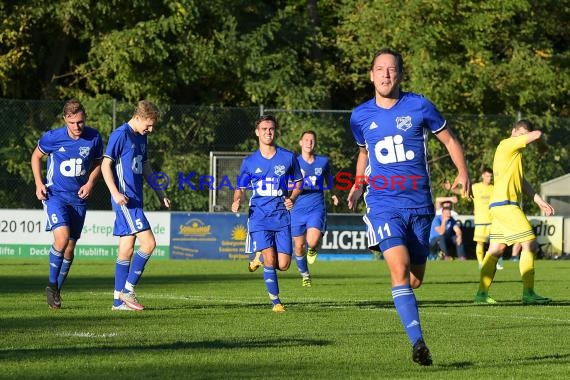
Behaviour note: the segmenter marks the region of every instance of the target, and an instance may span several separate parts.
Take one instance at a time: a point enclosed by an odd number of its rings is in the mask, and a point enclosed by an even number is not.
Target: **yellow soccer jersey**
[[[494,186],[492,184],[486,185],[482,182],[479,182],[472,185],[472,189],[474,209],[474,220],[475,224],[487,224],[491,223],[491,220],[489,210],[489,205]]]
[[[526,147],[527,135],[522,136],[512,137],[502,140],[496,150],[493,163],[494,187],[490,202],[491,207],[506,204],[520,204],[523,188],[522,148]]]

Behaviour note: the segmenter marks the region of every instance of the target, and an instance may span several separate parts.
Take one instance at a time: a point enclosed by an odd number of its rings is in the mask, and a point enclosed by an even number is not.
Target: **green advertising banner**
[[[46,216],[43,210],[3,209],[0,212],[0,257],[20,257],[24,258],[37,257],[47,257],[53,240],[52,232],[45,232]],[[88,211],[81,237],[76,247],[75,255],[78,259],[82,257],[104,259],[113,259],[117,258],[118,238],[112,234],[115,216],[113,211]],[[170,212],[148,212],[145,213],[151,224],[157,245],[153,255],[153,259],[168,259],[170,254]]]

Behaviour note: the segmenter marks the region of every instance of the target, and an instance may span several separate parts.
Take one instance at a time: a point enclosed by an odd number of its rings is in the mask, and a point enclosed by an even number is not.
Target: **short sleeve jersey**
[[[142,207],[143,203],[143,186],[144,182],[143,171],[143,163],[147,161],[148,156],[147,147],[147,136],[136,133],[127,122],[111,133],[107,147],[104,156],[110,159],[114,162],[114,167],[113,172],[114,178],[120,192],[129,198],[129,204],[133,204],[136,207]]]
[[[85,125],[83,132],[76,141],[68,135],[67,126],[45,132],[38,142],[38,149],[44,154],[48,156],[47,161],[46,187],[48,188],[48,196],[57,196],[71,204],[82,204],[86,202],[77,195],[80,188],[87,183],[92,165],[94,161],[102,159],[103,155],[103,145],[101,136],[98,131]]]
[[[270,230],[279,230],[290,225],[290,215],[284,204],[284,198],[288,195],[289,187],[289,182],[298,182],[303,179],[295,153],[277,146],[276,151],[272,158],[264,158],[259,150],[243,159],[237,184],[239,188],[252,190],[249,206],[249,216],[248,227],[250,232]]]
[[[523,183],[522,149],[526,147],[527,136],[522,136],[512,137],[502,140],[499,144],[495,153],[493,164],[494,187],[490,202],[491,207],[496,205],[505,204],[520,204],[522,199]]]
[[[489,209],[489,205],[494,186],[491,184],[487,185],[482,182],[479,182],[472,185],[472,189],[474,209],[474,224],[491,224],[491,219]]]
[[[302,186],[303,191],[299,196],[296,201],[293,208],[294,212],[312,211],[316,209],[321,210],[325,209],[324,190],[332,183],[331,172],[328,158],[324,156],[315,155],[313,163],[309,163],[303,159],[302,155],[297,156],[303,179]]]
[[[389,109],[382,108],[377,105],[374,98],[360,105],[353,110],[350,121],[352,132],[358,145],[367,149],[369,158],[366,172],[369,182],[365,198],[368,207],[425,208],[433,205],[427,158],[427,140],[429,132],[436,133],[446,128],[446,120],[429,100],[418,94],[403,92],[396,104]]]

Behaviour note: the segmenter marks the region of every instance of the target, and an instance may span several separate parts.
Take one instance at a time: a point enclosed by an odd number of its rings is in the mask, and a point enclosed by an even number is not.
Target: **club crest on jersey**
[[[84,158],[88,156],[90,151],[90,147],[80,147],[79,150],[79,155]]]
[[[322,168],[315,168],[315,175],[319,176],[322,175],[322,170],[323,172]]]
[[[144,154],[146,149],[146,144],[140,144],[140,148],[142,153]]]
[[[284,175],[286,171],[285,169],[285,165],[277,165],[274,167],[274,171],[275,175],[280,176]]]
[[[397,117],[396,120],[396,124],[397,128],[403,131],[407,131],[408,129],[412,127],[412,123],[411,116],[405,116],[403,117]]]

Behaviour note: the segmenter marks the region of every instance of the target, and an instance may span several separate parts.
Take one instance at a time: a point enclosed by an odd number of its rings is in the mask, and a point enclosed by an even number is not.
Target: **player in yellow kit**
[[[505,248],[516,243],[521,243],[522,249],[519,266],[523,284],[523,291],[522,300],[523,304],[546,304],[552,300],[534,293],[534,255],[536,251],[536,238],[528,220],[520,207],[522,191],[531,197],[545,215],[549,216],[554,214],[554,208],[542,199],[525,179],[523,174],[522,159],[522,149],[531,143],[536,141],[547,147],[542,138],[542,132],[534,129],[532,123],[526,120],[518,120],[512,129],[510,138],[502,140],[496,150],[493,163],[494,181],[494,187],[490,202],[491,223],[490,244],[480,272],[480,282],[479,289],[475,297],[475,304],[496,304],[495,300],[488,296],[488,292],[496,272],[496,265]]]
[[[482,170],[481,175],[482,181],[472,185],[472,189],[474,210],[474,221],[475,227],[473,240],[477,242],[476,247],[476,257],[480,267],[482,266],[485,250],[484,252],[485,244],[489,242],[489,238],[491,222],[491,218],[489,208],[489,203],[494,187],[492,183],[493,175],[492,168],[486,167]]]

